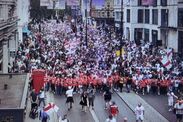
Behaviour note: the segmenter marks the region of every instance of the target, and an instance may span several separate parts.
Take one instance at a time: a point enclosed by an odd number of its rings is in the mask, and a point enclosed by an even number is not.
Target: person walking
[[[93,88],[89,88],[88,91],[88,95],[89,107],[92,107],[90,108],[94,109],[94,104],[95,94],[95,90]]]
[[[113,101],[111,105],[110,104],[109,112],[113,117],[115,120],[117,116],[118,115],[119,111],[118,107],[114,101]]]
[[[176,116],[177,120],[176,122],[182,122],[183,118],[183,101],[179,100],[174,106]]]
[[[42,109],[40,112],[39,118],[41,121],[42,122],[48,122],[48,121],[50,118],[48,114]]]
[[[169,111],[173,111],[172,110],[174,103],[174,98],[178,98],[172,91],[168,91],[167,96],[168,94],[168,101]]]
[[[81,94],[81,99],[80,104],[82,107],[82,111],[86,112],[87,108],[87,100],[88,98],[86,90],[85,92],[83,92],[82,96]]]
[[[132,82],[132,78],[130,77],[129,76],[126,83],[127,93],[130,93]]]
[[[144,118],[145,111],[144,108],[140,102],[136,108],[135,108],[136,122],[143,122]]]
[[[45,97],[46,97],[44,89],[41,89],[39,95],[39,105],[40,107],[42,102],[44,107],[45,105]]]
[[[121,77],[119,83],[119,88],[121,93],[123,90],[123,85],[125,81],[125,78],[123,77]]]
[[[30,94],[31,106],[31,110],[37,106],[38,98],[37,94],[36,93],[34,88]]]
[[[66,95],[67,99],[66,102],[68,106],[68,110],[72,109],[72,104],[74,103],[73,96],[73,92],[74,88],[73,88],[70,86],[69,85],[67,92],[66,90]]]
[[[105,91],[104,94],[105,108],[103,109],[107,109],[109,106],[109,102],[111,101],[112,97],[112,95],[109,89]]]

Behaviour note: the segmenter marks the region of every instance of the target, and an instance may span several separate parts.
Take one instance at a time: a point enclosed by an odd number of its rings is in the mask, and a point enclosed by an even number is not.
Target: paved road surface
[[[68,112],[67,106],[65,102],[66,102],[66,97],[64,95],[60,96],[55,95],[55,104],[59,107],[61,111],[61,115],[64,116],[62,115],[67,114],[68,118],[70,121],[71,122],[94,122],[94,120],[89,110],[86,112],[81,111],[81,106],[79,105],[80,99],[80,95],[76,94],[75,96],[74,94],[74,102],[75,102],[72,109],[69,111]]]
[[[81,111],[81,106],[79,104],[80,98],[80,94],[79,96],[78,94],[74,96],[74,100],[75,102],[72,110],[68,111],[65,103],[66,99],[64,95],[63,96],[59,96],[55,95],[55,101],[56,105],[58,105],[62,111],[61,114],[68,114],[68,117],[71,122],[94,122],[94,119],[89,110],[86,113]],[[112,97],[112,100],[115,101],[119,108],[120,113],[119,114],[118,119],[117,117],[118,122],[122,121],[123,118],[126,117],[128,118],[129,122],[135,122],[135,116],[134,114],[128,107],[115,92]],[[96,95],[94,108],[94,112],[96,116],[100,122],[104,122],[108,116],[108,114],[107,110],[104,110],[104,101],[103,97],[101,93],[97,93]]]
[[[174,115],[173,112],[169,112],[168,109],[168,103],[167,96],[165,95],[159,95],[161,96],[155,95],[150,94],[148,95],[140,95],[142,98],[154,108],[167,119],[171,122],[174,122],[176,119],[175,113]]]

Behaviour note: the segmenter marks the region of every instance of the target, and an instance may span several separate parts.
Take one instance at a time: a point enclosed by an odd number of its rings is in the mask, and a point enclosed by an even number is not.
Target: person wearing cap
[[[140,102],[136,108],[135,108],[136,122],[141,122],[139,121],[143,122],[144,118],[145,109],[144,108]]]
[[[73,92],[74,88],[73,88],[70,86],[69,86],[67,91],[66,92],[66,96],[67,98],[66,103],[69,104],[69,103],[71,104],[67,106],[70,107],[68,109],[69,111],[72,107],[73,102],[74,104],[73,96]]]

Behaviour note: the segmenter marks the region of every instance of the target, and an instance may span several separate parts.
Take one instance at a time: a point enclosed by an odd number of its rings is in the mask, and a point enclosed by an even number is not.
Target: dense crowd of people
[[[44,69],[46,74],[45,76],[46,90],[51,89],[52,92],[59,95],[66,92],[69,86],[74,87],[77,92],[87,91],[89,86],[91,86],[97,90],[106,92],[114,90],[122,92],[125,85],[128,93],[133,89],[137,94],[141,92],[143,94],[147,93],[160,94],[167,94],[169,90],[177,95],[181,95],[183,90],[183,62],[179,56],[170,48],[165,48],[155,47],[151,42],[142,42],[139,46],[133,41],[129,41],[123,38],[123,42],[120,44],[120,38],[110,31],[107,26],[103,25],[96,27],[88,25],[86,38],[85,25],[81,23],[71,23],[66,21],[62,22],[51,20],[48,21],[43,21],[39,23],[30,24],[31,34],[21,43],[17,52],[16,58],[12,66],[12,72],[30,72],[35,69]],[[164,64],[163,59],[166,57],[169,62],[169,65]],[[120,52],[120,57],[116,52],[122,48],[123,51]],[[85,100],[85,92],[83,92],[83,96]],[[85,101],[81,105],[86,106]],[[90,105],[93,106],[92,99]],[[93,94],[91,92],[91,99]],[[170,93],[169,96],[173,93]]]

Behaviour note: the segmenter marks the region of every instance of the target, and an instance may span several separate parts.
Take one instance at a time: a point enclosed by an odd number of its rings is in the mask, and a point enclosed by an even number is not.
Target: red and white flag
[[[172,66],[171,60],[169,59],[167,55],[165,56],[162,58],[161,57],[161,62],[163,65],[165,67],[169,70]]]
[[[168,48],[166,51],[167,56],[170,61],[172,60],[173,54],[173,49],[172,48]]]
[[[57,113],[59,109],[59,107],[53,103],[49,103],[45,106],[44,111],[49,115],[50,115],[54,112],[56,112]]]

